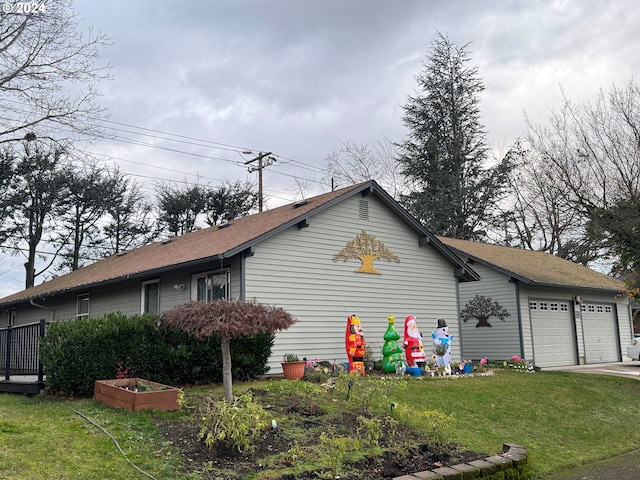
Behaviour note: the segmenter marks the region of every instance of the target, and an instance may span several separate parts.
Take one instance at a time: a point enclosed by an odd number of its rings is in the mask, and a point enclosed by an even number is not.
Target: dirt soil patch
[[[188,472],[198,472],[204,480],[234,480],[250,478],[250,474],[267,470],[263,463],[265,458],[289,451],[292,447],[291,442],[280,429],[270,430],[264,434],[258,444],[254,455],[243,454],[233,450],[215,447],[210,450],[199,437],[199,426],[193,418],[184,418],[177,420],[158,420],[158,425],[164,438],[178,448],[184,458]],[[471,461],[487,457],[487,453],[469,451],[460,449],[455,445],[433,446],[409,432],[403,432],[405,448],[390,450],[379,456],[369,457],[349,465],[349,470],[356,473],[343,473],[339,476],[341,480],[372,480],[391,479],[398,476]],[[347,431],[353,431],[357,428],[355,415],[347,412],[343,417],[332,421]],[[283,475],[277,480],[304,480],[330,477],[320,477],[327,472],[317,471],[295,475]],[[308,411],[306,420],[311,428],[323,421],[322,417],[313,414],[317,412]],[[384,439],[380,444],[384,446]]]

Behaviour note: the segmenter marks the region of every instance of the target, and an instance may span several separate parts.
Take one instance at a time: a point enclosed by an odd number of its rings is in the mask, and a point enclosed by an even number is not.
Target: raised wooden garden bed
[[[96,380],[94,387],[94,399],[115,408],[123,407],[130,411],[136,412],[142,410],[155,410],[170,411],[179,409],[178,398],[181,389],[138,378],[123,378],[125,379]]]

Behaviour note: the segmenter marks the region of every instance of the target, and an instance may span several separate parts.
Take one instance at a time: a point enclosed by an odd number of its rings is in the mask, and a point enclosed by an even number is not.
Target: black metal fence
[[[47,323],[44,319],[37,323],[19,326],[11,326],[0,329],[0,371],[8,382],[12,375],[38,375],[41,379],[43,374],[41,362],[39,360],[39,338],[44,337]]]

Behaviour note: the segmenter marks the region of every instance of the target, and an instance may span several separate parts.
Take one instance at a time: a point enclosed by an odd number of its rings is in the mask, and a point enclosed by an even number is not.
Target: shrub
[[[202,422],[200,436],[209,448],[219,445],[235,449],[241,452],[253,453],[256,448],[255,444],[261,437],[263,432],[271,425],[270,414],[257,403],[253,401],[251,393],[248,392],[239,397],[234,397],[232,401],[214,401],[210,398],[206,398],[200,406],[200,415]]]
[[[55,322],[50,324],[40,346],[40,357],[44,365],[47,386],[54,391],[61,391],[70,396],[89,397],[93,394],[94,380],[114,378],[125,371],[128,377],[140,377],[161,383],[177,386],[218,382],[222,381],[222,363],[219,339],[215,338],[200,340],[178,329],[157,329],[155,315],[142,315],[126,316],[119,312],[99,317]],[[267,361],[271,353],[274,335],[261,335],[235,339],[231,343],[231,352],[234,364],[233,375],[242,380],[260,376],[268,371]]]

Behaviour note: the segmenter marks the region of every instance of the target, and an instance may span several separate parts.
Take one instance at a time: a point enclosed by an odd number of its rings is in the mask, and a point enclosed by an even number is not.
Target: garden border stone
[[[505,443],[503,446],[503,453],[467,463],[458,464],[446,467],[442,467],[427,471],[417,472],[412,474],[396,477],[392,480],[464,480],[480,478],[484,478],[489,479],[493,473],[500,472],[512,468],[517,468],[529,465],[528,451],[523,447],[517,444]]]

